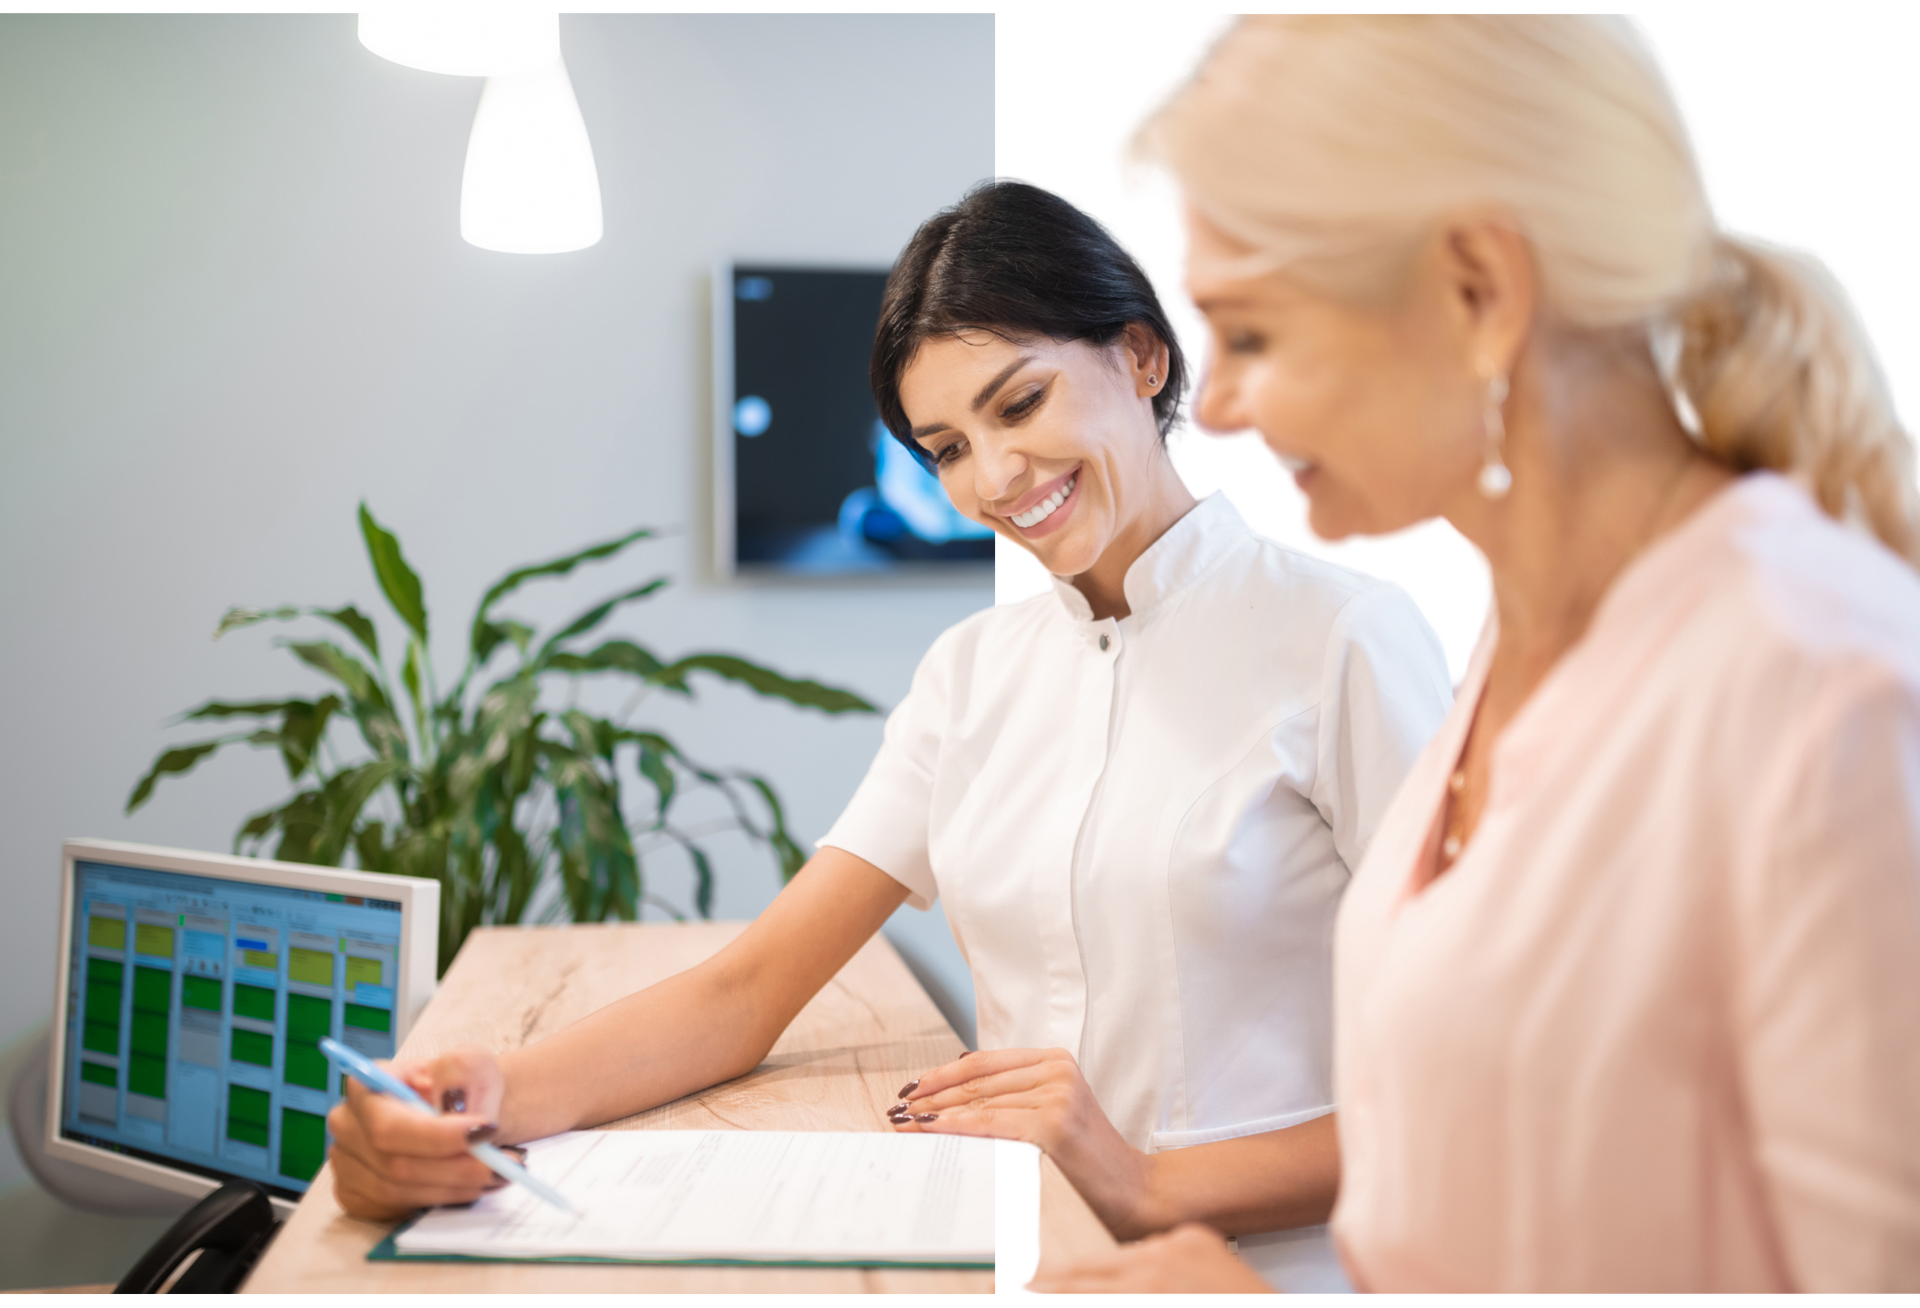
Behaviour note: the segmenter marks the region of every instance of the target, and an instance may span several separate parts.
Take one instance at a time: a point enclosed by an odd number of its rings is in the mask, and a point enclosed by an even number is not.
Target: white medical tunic
[[[1096,621],[1084,596],[1062,578],[1051,594],[977,613],[938,637],[887,723],[883,746],[844,814],[819,843],[849,851],[902,882],[916,908],[940,898],[974,978],[980,1048],[1061,1047],[1073,1053],[1102,1108],[1132,1146],[1155,1151],[1278,1130],[1331,1112],[1331,946],[1336,905],[1389,799],[1452,703],[1439,641],[1403,591],[1255,536],[1223,495],[1199,503],[1140,556],[1123,579],[1129,617]],[[1240,1238],[1243,1257],[1286,1289],[1338,1288],[1343,1282],[1323,1228]]]

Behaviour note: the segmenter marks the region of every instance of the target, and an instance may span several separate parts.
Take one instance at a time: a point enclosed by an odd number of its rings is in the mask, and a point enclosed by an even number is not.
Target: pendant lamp
[[[603,233],[602,207],[592,149],[560,50],[557,13],[392,10],[359,14],[359,39],[369,50],[395,62],[425,71],[487,78],[469,139],[462,185],[460,230],[463,238],[478,247],[508,253],[560,253],[593,246]]]

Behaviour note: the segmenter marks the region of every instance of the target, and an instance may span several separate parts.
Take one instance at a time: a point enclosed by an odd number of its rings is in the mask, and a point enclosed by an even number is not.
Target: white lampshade
[[[442,74],[487,77],[536,71],[560,59],[558,13],[442,9],[438,10],[384,10],[358,14],[358,32],[361,43],[375,54],[408,67]]]
[[[490,76],[484,86],[469,141],[461,194],[461,236],[474,246],[507,253],[561,253],[591,246],[601,239],[603,228],[601,199],[591,146],[565,65],[557,58],[535,72]]]

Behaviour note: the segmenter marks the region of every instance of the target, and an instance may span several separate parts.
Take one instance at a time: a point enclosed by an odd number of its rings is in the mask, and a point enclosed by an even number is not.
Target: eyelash
[[[1048,391],[1044,388],[1034,392],[1001,411],[1002,422],[1018,422],[1031,414],[1047,397]],[[965,452],[966,441],[958,440],[941,447],[931,455],[932,462],[936,468],[956,459]]]

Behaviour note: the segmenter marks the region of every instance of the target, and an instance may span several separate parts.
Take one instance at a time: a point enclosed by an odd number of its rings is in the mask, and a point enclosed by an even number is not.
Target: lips
[[[1032,528],[1048,518],[1065,503],[1077,483],[1078,473],[1069,477],[1066,483],[1024,513],[1011,515],[1011,521],[1024,530]]]

